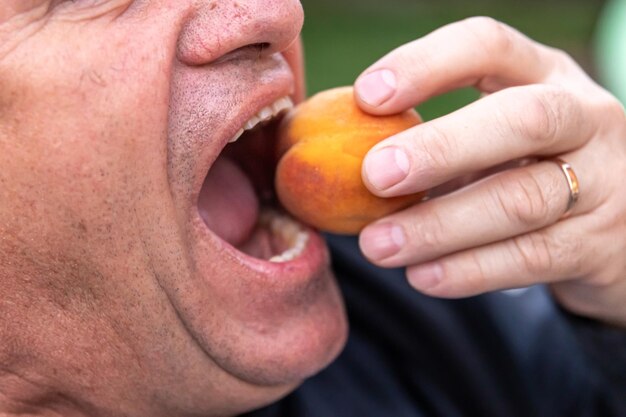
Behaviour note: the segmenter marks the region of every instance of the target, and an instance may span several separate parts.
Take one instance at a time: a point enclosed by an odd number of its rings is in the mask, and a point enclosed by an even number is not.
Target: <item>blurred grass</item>
[[[471,16],[484,15],[493,17],[515,27],[538,41],[566,50],[588,70],[593,73],[590,46],[595,23],[603,2],[598,0],[519,1],[509,0],[477,0],[470,2],[458,0],[439,0],[435,1],[411,0],[302,0],[305,12],[305,24],[303,32],[306,54],[307,81],[309,94],[335,86],[352,84],[359,73],[379,58],[397,46],[422,36],[445,24]],[[430,100],[418,108],[426,120],[449,112],[466,104],[478,96],[473,89],[465,89]]]

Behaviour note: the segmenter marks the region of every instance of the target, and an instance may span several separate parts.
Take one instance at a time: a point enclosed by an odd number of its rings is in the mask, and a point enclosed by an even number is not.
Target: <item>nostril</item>
[[[250,44],[238,48],[217,59],[214,63],[220,63],[225,61],[238,60],[256,60],[265,56],[273,52],[271,48],[272,46],[270,43],[266,42]]]
[[[267,42],[263,42],[261,43],[256,43],[249,46],[249,47],[260,50],[259,51],[259,52],[263,52],[265,50],[270,48],[271,44]]]
[[[248,0],[244,2],[240,1],[197,2],[198,8],[189,14],[183,23],[177,43],[177,58],[181,63],[191,66],[199,66],[214,62],[224,56],[243,53],[249,57],[265,57],[284,50],[289,47],[297,37],[303,22],[302,6],[299,0]],[[218,4],[214,9],[210,9],[210,4]]]
[[[264,52],[270,50],[271,46],[272,45],[268,42],[263,42],[259,43],[256,43],[244,46],[244,47],[238,49],[243,50],[242,52],[249,51],[255,54],[259,57],[263,56]]]

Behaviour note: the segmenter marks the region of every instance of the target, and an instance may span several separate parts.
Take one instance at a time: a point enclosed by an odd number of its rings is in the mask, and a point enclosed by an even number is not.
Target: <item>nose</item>
[[[178,40],[177,53],[179,61],[188,65],[204,65],[231,53],[249,48],[254,49],[256,54],[266,55],[285,50],[297,37],[303,25],[303,11],[299,0],[202,0],[198,5],[185,24]]]

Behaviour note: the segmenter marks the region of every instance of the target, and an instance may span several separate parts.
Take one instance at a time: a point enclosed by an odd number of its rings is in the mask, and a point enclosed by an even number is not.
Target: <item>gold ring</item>
[[[576,202],[578,201],[580,192],[579,183],[578,179],[575,173],[570,164],[558,157],[550,158],[545,160],[556,163],[561,169],[566,178],[568,185],[570,194],[568,203],[565,211],[561,218],[564,219],[570,216],[573,208]]]

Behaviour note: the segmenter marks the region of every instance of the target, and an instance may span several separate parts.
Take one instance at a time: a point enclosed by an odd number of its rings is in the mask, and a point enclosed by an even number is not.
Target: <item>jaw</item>
[[[15,322],[17,334],[25,336],[24,345],[16,345],[16,357],[40,373],[39,361],[45,361],[52,376],[49,397],[93,400],[94,409],[113,410],[110,415],[197,415],[214,411],[221,415],[267,401],[285,393],[296,381],[322,367],[340,348],[346,333],[341,302],[328,271],[324,245],[313,244],[309,261],[273,270],[211,232],[198,215],[197,195],[221,148],[213,142],[232,136],[244,119],[268,98],[290,93],[290,81],[281,64],[269,59],[243,65],[232,62],[222,63],[226,70],[211,71],[210,65],[190,67],[163,61],[165,39],[178,39],[178,7],[163,7],[156,1],[154,11],[139,27],[130,18],[92,27],[125,28],[129,31],[91,32],[87,24],[76,25],[75,36],[61,36],[68,58],[57,72],[48,58],[59,55],[52,38],[40,37],[42,55],[37,59],[23,50],[28,69],[46,77],[34,80],[32,92],[16,95],[18,105],[29,104],[28,111],[14,113],[43,140],[40,152],[25,152],[31,163],[7,156],[20,169],[5,171],[22,181],[32,179],[28,193],[41,196],[25,206],[31,216],[15,211],[16,230],[31,248],[33,271],[26,270],[12,258],[2,265],[20,266],[9,275],[20,285],[8,293],[24,311],[23,318]],[[73,117],[58,125],[59,132],[38,128],[52,109],[62,110]],[[82,68],[102,68],[110,83],[105,89],[82,80]],[[32,283],[45,282],[49,300],[34,286],[32,304],[21,299],[26,283],[21,276],[36,277]],[[93,57],[74,47],[88,39],[99,47]],[[52,137],[64,138],[63,147],[49,151]],[[50,310],[33,315],[33,305]],[[189,407],[192,411],[183,414],[178,407]],[[27,322],[37,331],[25,332]],[[58,74],[62,84],[52,83]],[[85,114],[102,116],[85,119]]]
[[[170,271],[159,279],[184,326],[203,352],[225,372],[249,383],[260,385],[292,385],[322,368],[336,356],[345,342],[347,327],[341,297],[329,268],[328,252],[322,239],[316,232],[266,207],[273,204],[271,183],[274,164],[272,124],[255,129],[230,146],[225,144],[261,109],[292,93],[293,78],[282,58],[277,55],[252,65],[234,62],[219,64],[229,66],[213,73],[210,69],[180,68],[175,72],[170,117],[168,160],[169,179],[181,234],[186,271]],[[224,81],[224,74],[234,79]]]

